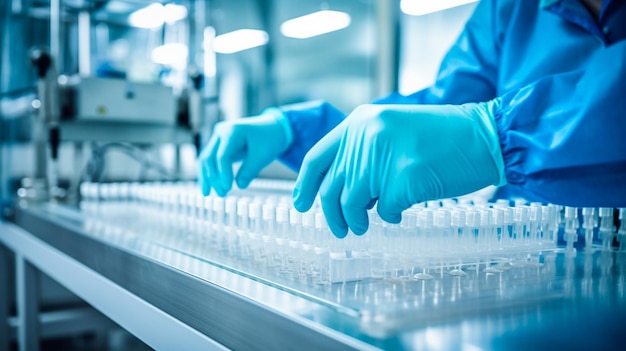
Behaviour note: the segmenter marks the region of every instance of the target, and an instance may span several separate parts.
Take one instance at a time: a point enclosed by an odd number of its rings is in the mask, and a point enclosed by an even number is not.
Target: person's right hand
[[[235,179],[239,188],[246,188],[253,179],[258,175],[260,171],[288,149],[291,143],[291,131],[287,120],[278,109],[269,109],[259,116],[220,122],[216,124],[208,144],[202,151],[198,159],[198,179],[203,195],[208,196],[212,187],[219,196],[224,196],[231,190],[233,181],[233,163],[243,161]]]

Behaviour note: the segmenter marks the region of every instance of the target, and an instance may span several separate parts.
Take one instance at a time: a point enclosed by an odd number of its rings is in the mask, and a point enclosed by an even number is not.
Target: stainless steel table
[[[0,223],[0,242],[16,255],[22,276],[21,294],[32,294],[28,281],[34,270],[41,270],[68,288],[97,309],[155,349],[224,349],[249,350],[426,349],[480,350],[485,349],[618,349],[626,329],[626,254],[615,252],[579,252],[574,258],[559,254],[547,254],[538,265],[512,268],[498,273],[470,272],[465,278],[442,274],[429,281],[369,280],[339,284],[318,285],[274,275],[255,265],[233,261],[207,249],[200,238],[185,232],[139,233],[121,226],[98,226],[77,209],[47,204],[17,209],[11,222]],[[35,313],[25,298],[20,310],[21,338],[29,349],[37,349],[31,342],[39,336]],[[0,307],[0,319],[6,311]]]

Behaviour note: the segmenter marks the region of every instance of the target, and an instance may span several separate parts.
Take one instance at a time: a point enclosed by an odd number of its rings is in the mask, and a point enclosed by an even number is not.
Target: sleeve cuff
[[[493,185],[502,186],[507,184],[506,169],[505,164],[506,164],[503,152],[503,148],[500,129],[498,125],[498,121],[500,118],[500,113],[502,106],[502,98],[496,98],[486,103],[488,113],[483,116],[483,121],[485,128],[485,138],[493,159],[496,168],[498,173],[498,183]]]
[[[285,115],[280,109],[273,107],[266,109],[262,112],[263,116],[273,117],[276,121],[281,127],[284,133],[286,139],[285,146],[285,150],[284,151],[289,149],[293,141],[294,136],[292,128],[288,119]]]

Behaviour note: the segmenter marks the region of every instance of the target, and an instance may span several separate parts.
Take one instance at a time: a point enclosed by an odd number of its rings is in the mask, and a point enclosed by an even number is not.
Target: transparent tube
[[[463,247],[463,241],[466,224],[465,210],[456,210],[451,212],[451,220],[452,234],[451,247],[452,245],[451,255],[453,262],[453,267],[449,274],[456,276],[466,276],[467,274],[462,269],[463,261],[462,257]]]
[[[289,275],[293,274],[293,257],[290,256],[289,235],[290,230],[289,221],[289,211],[287,207],[278,206],[276,209],[276,224],[277,228],[276,239],[276,246],[274,256],[274,261],[277,261],[280,268],[280,273],[284,275]]]
[[[597,209],[593,208],[586,207],[582,209],[583,221],[582,227],[583,227],[585,242],[584,241],[585,246],[585,250],[592,250],[593,244],[594,232],[594,228],[596,225],[596,210]]]
[[[317,273],[317,284],[330,284],[329,269],[329,242],[335,239],[328,227],[326,220],[322,211],[319,210],[315,212],[315,238],[316,244],[314,248],[315,256],[315,262],[314,269]]]
[[[235,189],[226,199],[213,195],[202,197],[196,184],[186,182],[114,183],[85,183],[81,184],[81,209],[89,217],[85,225],[91,228],[101,228],[105,236],[141,226],[127,219],[118,223],[106,223],[107,216],[122,216],[132,211],[152,225],[140,229],[144,234],[156,236],[166,244],[196,236],[200,239],[194,253],[210,251],[209,255],[247,261],[266,271],[296,279],[320,284],[339,283],[368,278],[383,278],[394,280],[432,279],[445,273],[458,276],[468,275],[468,271],[498,273],[518,265],[530,266],[557,252],[557,240],[562,228],[566,252],[575,254],[579,234],[584,237],[584,248],[607,251],[612,249],[613,238],[617,238],[621,250],[626,250],[626,224],[624,209],[600,208],[576,208],[517,201],[513,207],[509,201],[489,203],[468,198],[431,201],[413,206],[404,212],[400,224],[384,223],[375,210],[369,211],[370,225],[367,233],[359,237],[350,231],[345,239],[336,239],[330,231],[318,202],[310,212],[302,214],[293,209],[290,196],[271,192]],[[619,212],[620,223],[616,229],[613,216]]]
[[[274,268],[280,265],[280,261],[276,262],[274,254],[276,243],[275,239],[276,233],[276,228],[275,205],[271,203],[265,203],[262,208],[263,218],[262,247],[261,248],[262,254],[260,255],[266,259],[265,263],[269,268]]]
[[[306,276],[306,255],[303,246],[303,235],[302,214],[294,209],[289,209],[289,222],[290,226],[288,235],[289,237],[289,254],[293,261],[293,274],[295,278],[302,279]]]
[[[575,255],[576,252],[574,247],[574,243],[578,240],[578,236],[577,231],[579,226],[578,215],[578,209],[571,207],[565,207],[565,211],[564,215],[565,221],[564,234],[564,238],[566,243],[565,252],[571,255]]]
[[[619,250],[623,252],[624,251],[626,251],[626,208],[620,208],[619,211],[620,226],[618,231],[617,236],[619,243]]]
[[[602,249],[606,251],[611,249],[611,247],[614,235],[613,212],[613,208],[600,208],[598,211],[599,219],[600,223],[599,224],[598,235],[600,240],[602,240]]]
[[[419,272],[414,274],[414,279],[421,280],[429,280],[434,278],[429,272],[429,261],[433,258],[430,255],[430,251],[433,245],[433,236],[435,235],[433,225],[433,211],[431,210],[425,209],[418,214],[417,223],[418,229],[418,238],[423,249],[421,259],[416,260],[417,267],[413,269]]]

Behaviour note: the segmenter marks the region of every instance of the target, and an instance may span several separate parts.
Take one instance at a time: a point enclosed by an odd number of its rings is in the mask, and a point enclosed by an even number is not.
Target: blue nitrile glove
[[[505,183],[504,165],[493,115],[501,100],[495,100],[487,103],[456,105],[364,105],[357,108],[339,125],[317,143],[306,155],[294,189],[294,206],[301,211],[307,211],[312,205],[319,189],[323,209],[332,232],[338,237],[345,237],[348,227],[356,234],[362,234],[368,230],[367,210],[378,200],[377,210],[383,220],[393,223],[400,223],[401,212],[414,204],[428,200],[453,197],[471,192],[492,184],[501,185]]]
[[[233,163],[243,161],[236,175],[236,180],[238,188],[246,188],[262,169],[268,165],[286,150],[292,142],[292,132],[288,121],[277,108],[266,109],[260,116],[220,122],[215,125],[212,135],[207,145],[202,151],[198,158],[198,179],[203,195],[207,197],[212,186],[219,196],[224,196],[232,189],[233,177]]]

